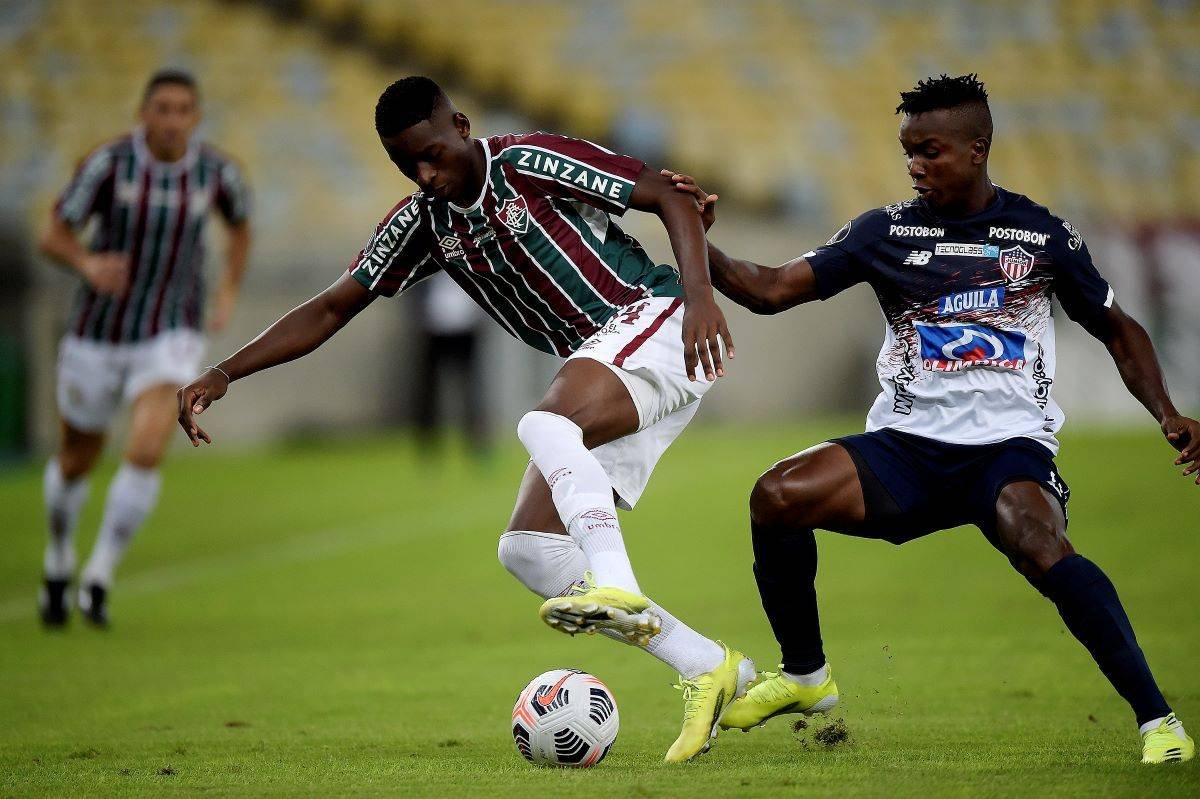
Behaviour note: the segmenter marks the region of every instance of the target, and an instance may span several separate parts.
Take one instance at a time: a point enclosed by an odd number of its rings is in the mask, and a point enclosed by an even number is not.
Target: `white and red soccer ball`
[[[512,731],[517,750],[529,762],[540,765],[587,768],[596,765],[606,756],[615,741],[619,726],[619,717],[615,699],[610,691],[599,679],[585,672],[572,669],[558,669],[543,673],[528,683],[519,696],[512,712]]]

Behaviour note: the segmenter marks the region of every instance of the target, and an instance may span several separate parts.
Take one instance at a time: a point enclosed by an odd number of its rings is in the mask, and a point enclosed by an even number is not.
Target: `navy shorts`
[[[951,444],[893,430],[885,429],[833,439],[849,452],[859,474],[866,505],[866,521],[862,527],[846,531],[856,535],[882,539],[898,545],[933,532],[967,524],[977,525],[990,539],[994,534],[996,500],[1004,487],[1013,482],[1027,480],[1039,483],[1057,498],[1065,515],[1070,492],[1055,465],[1051,452],[1043,445],[1029,438],[1015,438],[994,444],[976,445]]]

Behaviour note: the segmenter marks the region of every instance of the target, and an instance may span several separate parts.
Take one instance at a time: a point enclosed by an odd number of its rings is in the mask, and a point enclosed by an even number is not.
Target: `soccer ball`
[[[558,669],[545,672],[529,682],[519,695],[512,713],[512,732],[517,749],[524,758],[533,764],[585,768],[594,766],[606,756],[616,738],[619,726],[618,710],[612,693],[599,679],[583,671],[572,669]]]

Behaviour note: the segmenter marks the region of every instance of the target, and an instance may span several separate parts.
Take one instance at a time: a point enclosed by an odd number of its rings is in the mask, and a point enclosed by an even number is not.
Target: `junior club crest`
[[[1035,259],[1033,255],[1024,250],[1021,246],[1015,246],[1000,251],[999,258],[1000,269],[1009,282],[1018,282],[1028,275],[1033,269]]]
[[[503,224],[515,233],[522,234],[526,232],[528,228],[529,216],[526,201],[522,196],[505,201],[500,207],[498,215]]]

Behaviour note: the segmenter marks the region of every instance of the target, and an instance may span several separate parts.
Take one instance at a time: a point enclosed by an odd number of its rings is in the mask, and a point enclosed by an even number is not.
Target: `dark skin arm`
[[[1111,308],[1083,326],[1107,347],[1128,390],[1156,419],[1169,443],[1180,452],[1174,465],[1184,466],[1183,475],[1197,474],[1196,483],[1200,486],[1200,422],[1180,414],[1170,398],[1154,347],[1144,328],[1114,302]],[[774,313],[817,298],[812,268],[802,259],[794,260],[777,269],[766,268],[749,262],[730,259],[709,243],[709,254],[715,287],[736,302],[758,313]],[[700,209],[706,232],[715,221],[715,204],[719,197],[703,192],[690,176],[667,173],[675,183],[678,190],[693,197]]]
[[[203,372],[196,380],[178,391],[179,423],[195,447],[201,442],[211,443],[211,438],[194,422],[193,415],[199,415],[211,404],[225,395],[231,382],[268,368],[296,359],[313,351],[330,338],[373,300],[374,296],[347,272],[327,289],[288,313],[227,359]]]
[[[694,380],[698,362],[709,382],[724,374],[720,346],[722,338],[730,358],[734,357],[733,341],[723,314],[713,297],[708,254],[705,244],[705,230],[697,213],[698,205],[691,193],[676,191],[668,172],[658,174],[644,168],[634,186],[630,199],[630,207],[657,215],[667,231],[680,272],[685,298],[685,313],[683,323],[683,337],[686,369],[689,380]]]
[[[815,276],[811,267],[803,258],[794,259],[774,268],[730,257],[709,241],[707,247],[713,285],[728,298],[757,314],[774,314],[803,303],[818,299]],[[660,174],[671,181],[677,191],[691,197],[700,210],[705,232],[715,223],[715,211],[718,195],[705,193],[690,176],[663,170]]]
[[[1104,344],[1109,351],[1128,390],[1156,419],[1169,443],[1180,452],[1174,464],[1184,466],[1183,475],[1189,476],[1200,471],[1200,422],[1180,414],[1171,400],[1153,344],[1144,328],[1114,301],[1111,307],[1083,327]],[[1196,484],[1200,486],[1200,474],[1196,474]]]

